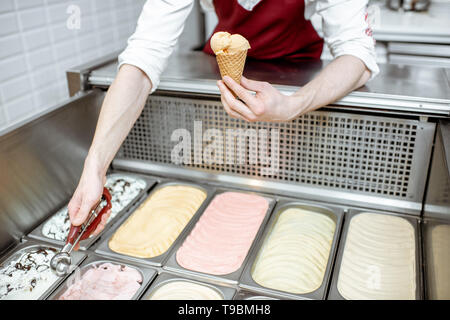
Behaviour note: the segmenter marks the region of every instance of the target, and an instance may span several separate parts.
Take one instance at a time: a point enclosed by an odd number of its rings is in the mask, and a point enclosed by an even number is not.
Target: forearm
[[[370,77],[370,72],[362,61],[354,56],[346,55],[337,58],[324,68],[315,78],[292,95],[292,101],[296,116],[312,111],[336,101],[355,89],[365,84]]]
[[[105,174],[108,167],[128,133],[141,113],[151,89],[151,82],[147,76],[139,69],[131,65],[124,64],[120,69],[115,80],[110,87],[103,102],[93,141],[86,159],[86,164],[95,166],[101,175]]]

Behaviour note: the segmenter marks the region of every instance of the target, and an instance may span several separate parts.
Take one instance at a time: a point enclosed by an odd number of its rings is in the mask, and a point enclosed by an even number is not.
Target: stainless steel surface
[[[396,64],[401,65],[411,65],[424,66],[438,68],[450,68],[450,58],[444,57],[419,56],[399,54],[389,54],[389,61]]]
[[[202,282],[205,280],[200,280],[196,278],[192,277],[188,278],[178,275],[166,272],[161,272],[156,279],[142,297],[141,300],[148,300],[155,291],[162,286],[168,283],[176,281],[185,281],[198,284],[204,286],[206,286],[212,289],[218,293],[222,296],[224,300],[232,300],[233,297],[236,291],[234,288],[222,285],[212,282]]]
[[[106,258],[90,253],[87,259],[81,264],[79,269],[77,270],[60,285],[48,298],[48,300],[59,300],[59,299],[71,285],[78,281],[80,281],[82,276],[92,267],[96,267],[104,263],[110,263],[116,265],[124,266],[135,269],[141,274],[142,278],[142,283],[140,287],[133,296],[130,300],[135,300],[139,299],[142,294],[157,275],[157,270],[139,265],[138,265],[121,260]]]
[[[408,42],[431,43],[450,43],[450,21],[448,18],[450,15],[450,5],[447,3],[432,2],[427,12],[401,12],[389,10],[385,5],[383,1],[373,2],[378,5],[380,9],[380,17],[378,22],[373,27],[373,32],[374,38],[378,41],[395,41]]]
[[[342,106],[349,106],[361,108],[375,112],[388,113],[392,111],[413,112],[444,116],[450,116],[450,83],[446,76],[444,69],[388,64],[380,64],[380,74],[365,86],[354,91],[333,104],[333,108],[338,109]],[[191,52],[173,55],[161,79],[158,90],[180,93],[207,94],[216,96],[220,94],[216,81],[221,78],[215,58],[200,52]],[[323,69],[329,62],[323,61],[289,61],[285,60],[269,61],[261,61],[249,59],[246,64],[244,75],[252,79],[267,81],[273,84],[285,94],[291,94],[307,83]],[[117,69],[117,62],[113,62],[91,71],[87,80],[88,84],[103,87],[109,87],[116,75]]]
[[[0,266],[12,259],[17,255],[32,249],[35,248],[52,248],[59,251],[60,247],[49,244],[43,244],[32,240],[28,240],[19,244],[15,247],[8,253],[3,256],[0,260]],[[63,276],[59,277],[57,281],[56,281],[43,293],[39,299],[40,300],[46,299],[53,291],[61,283],[65,280],[68,275],[67,273]],[[73,252],[72,267],[76,267],[86,258],[86,254],[81,252]]]
[[[280,198],[268,223],[267,224],[258,244],[254,247],[246,264],[239,282],[239,287],[250,290],[264,293],[276,295],[293,299],[325,299],[330,280],[334,262],[334,258],[336,253],[342,224],[344,219],[344,208],[323,203],[312,202],[304,200],[298,199]],[[325,215],[334,221],[335,225],[335,229],[328,259],[322,282],[320,286],[314,291],[302,294],[296,294],[264,287],[254,281],[252,275],[256,260],[278,220],[281,213],[288,208],[299,208]]]
[[[117,51],[103,57],[99,58],[78,66],[71,68],[66,71],[66,75],[69,93],[71,97],[83,91],[87,90],[87,80],[92,69],[99,68],[111,62],[116,60],[121,51]]]
[[[85,93],[60,105],[53,107],[51,113],[41,114],[26,124],[14,128],[10,131],[0,133],[0,200],[0,253],[37,225],[50,214],[69,200],[78,182],[91,140],[94,132],[99,111],[104,95],[102,91],[94,91]]]
[[[450,221],[446,220],[426,219],[422,224],[424,267],[425,297],[426,299],[435,300],[450,300]]]
[[[259,186],[263,192],[276,193],[286,193],[290,196],[299,196],[320,201],[325,197],[332,202],[420,215],[435,125],[429,122],[390,117],[380,117],[337,112],[319,111],[311,112],[291,122],[281,123],[256,122],[250,123],[228,117],[219,101],[152,96],[112,164],[116,167],[156,174],[161,173],[185,178],[227,183],[239,186]],[[268,166],[261,160],[261,151],[256,148],[243,148],[244,164],[227,165],[227,161],[209,164],[201,160],[182,165],[173,165],[171,158],[172,151],[177,142],[171,141],[172,132],[181,128],[188,130],[195,145],[196,134],[201,136],[208,129],[218,129],[224,136],[228,129],[254,130],[254,132],[279,132],[279,142],[274,138],[267,148],[275,155],[279,149],[279,162],[274,156]],[[234,155],[234,145],[227,145],[224,140],[224,156]],[[202,120],[202,132],[196,133],[194,120]],[[272,175],[266,172],[267,166],[276,169]],[[251,158],[257,159],[257,164],[248,163]],[[196,155],[192,147],[193,161]],[[239,163],[237,158],[233,163]]]
[[[141,201],[134,206],[134,210],[130,210],[124,217],[116,222],[109,230],[104,236],[100,243],[95,248],[95,252],[99,254],[120,259],[124,259],[153,266],[161,267],[170,255],[172,251],[178,244],[181,238],[188,232],[209,203],[211,198],[214,193],[214,189],[211,187],[185,181],[161,180],[156,187],[153,188],[147,197],[143,197]],[[183,185],[195,187],[205,192],[207,196],[201,205],[184,228],[180,233],[177,238],[167,250],[167,251],[158,256],[151,258],[141,258],[130,256],[112,251],[109,247],[109,242],[111,238],[120,226],[133,215],[134,211],[143,203],[152,196],[153,193],[162,188],[170,185]]]
[[[220,282],[232,284],[237,284],[240,277],[244,269],[246,263],[249,258],[251,250],[258,242],[269,218],[276,203],[276,199],[267,195],[258,193],[251,192],[252,194],[256,194],[263,197],[267,200],[269,205],[264,217],[258,230],[246,255],[246,256],[241,265],[237,270],[231,273],[223,275],[214,275],[187,269],[178,264],[176,257],[176,253],[193,230],[195,223],[191,227],[180,240],[174,249],[162,269],[187,275],[194,275],[208,279],[212,279]],[[214,197],[222,193],[230,191],[237,192],[243,192],[236,190],[219,188],[211,199],[211,202],[214,198]],[[200,219],[203,213],[202,211],[196,222]]]
[[[442,218],[450,221],[450,121],[440,121],[437,130],[433,156],[427,189],[423,216],[429,218]]]
[[[272,295],[265,295],[257,292],[253,292],[249,290],[241,289],[239,289],[233,298],[233,300],[274,300],[287,299],[284,297],[276,297]]]
[[[85,250],[89,249],[112,225],[129,211],[133,207],[135,203],[139,202],[143,197],[147,195],[148,190],[152,188],[156,184],[158,179],[154,177],[146,175],[141,175],[124,171],[122,172],[118,171],[114,171],[106,176],[108,177],[121,176],[127,176],[142,180],[146,183],[146,187],[126,206],[112,219],[108,222],[103,230],[98,234],[80,242],[80,249]],[[44,235],[43,230],[46,223],[48,222],[61,210],[67,207],[65,204],[64,207],[60,209],[55,213],[38,226],[30,233],[27,235],[31,238],[57,244],[62,245],[66,242],[55,239],[50,238]]]
[[[415,233],[416,273],[416,300],[420,300],[423,299],[423,293],[424,293],[422,277],[422,265],[421,242],[422,240],[419,225],[419,219],[404,215],[377,211],[371,210],[371,211],[359,209],[350,209],[346,214],[345,221],[342,229],[342,233],[340,238],[338,251],[333,269],[333,273],[327,299],[330,300],[346,300],[340,293],[337,286],[340,268],[345,248],[346,238],[351,220],[354,216],[364,212],[369,212],[372,214],[386,214],[401,217],[407,220],[413,226]]]
[[[391,53],[404,54],[425,56],[446,57],[450,57],[450,45],[432,44],[405,43],[401,42],[389,42],[388,45],[388,51]]]

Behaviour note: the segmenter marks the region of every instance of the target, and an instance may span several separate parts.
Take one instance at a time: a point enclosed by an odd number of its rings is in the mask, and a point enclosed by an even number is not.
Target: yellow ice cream
[[[416,298],[416,272],[415,233],[414,228],[410,222],[403,218],[384,214],[362,213],[351,218],[345,243],[343,256],[338,277],[337,289],[345,299],[371,300],[382,299],[382,300],[397,299],[403,300]]]
[[[314,291],[319,288],[322,283],[329,257],[335,229],[335,222],[326,215],[293,207],[281,212],[271,232],[265,241],[254,266],[252,276],[255,282],[264,287],[296,294],[301,294]]]
[[[216,55],[221,54],[233,54],[241,51],[250,49],[250,44],[242,35],[236,34],[231,35],[230,33],[226,32],[217,32],[211,37],[210,44],[212,49]]]
[[[149,298],[149,300],[222,300],[225,298],[214,289],[208,286],[187,281],[180,280],[167,283],[158,288]]]
[[[109,242],[110,249],[116,252],[127,255],[142,258],[150,258],[158,256],[167,251],[172,244],[196,212],[206,198],[206,193],[200,189],[190,186],[178,185],[162,187],[156,191],[124,222],[111,238]]]

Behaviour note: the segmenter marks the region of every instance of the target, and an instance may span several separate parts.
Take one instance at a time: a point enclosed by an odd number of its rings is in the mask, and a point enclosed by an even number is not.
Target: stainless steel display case
[[[161,272],[156,279],[142,297],[141,300],[149,300],[154,292],[159,288],[164,285],[171,282],[178,281],[185,281],[209,287],[215,291],[221,296],[223,297],[223,300],[232,300],[233,297],[236,291],[236,289],[232,287],[222,285],[217,283],[211,282],[205,282],[194,277],[189,278],[174,274],[166,272]]]
[[[206,207],[214,193],[214,189],[211,187],[197,184],[185,181],[162,180],[150,193],[145,199],[143,199],[141,204],[151,197],[154,192],[167,186],[180,185],[192,186],[204,191],[206,195],[206,198],[191,219],[180,233],[177,238],[165,252],[158,256],[150,258],[140,258],[126,255],[115,252],[109,248],[109,242],[111,238],[120,226],[129,218],[134,214],[134,210],[132,210],[124,217],[113,225],[105,235],[102,241],[95,248],[95,252],[101,255],[122,259],[126,258],[128,260],[149,265],[160,267],[163,265],[173,249],[177,246],[180,240],[192,227]]]
[[[142,284],[130,300],[135,300],[139,299],[142,294],[147,288],[149,284],[153,281],[157,274],[157,270],[147,267],[140,265],[133,264],[126,261],[115,259],[106,258],[90,253],[88,257],[72,275],[65,280],[48,298],[48,300],[58,300],[66,291],[70,286],[80,280],[87,271],[91,268],[96,267],[102,264],[106,263],[110,263],[116,265],[124,266],[135,269],[140,273],[142,277]]]
[[[425,287],[425,295],[427,299],[450,299],[450,121],[441,120],[438,125],[432,161],[424,207],[422,228],[423,240],[424,277]]]
[[[28,240],[21,243],[14,248],[8,253],[3,256],[0,260],[0,267],[7,263],[11,260],[25,252],[33,249],[42,248],[52,248],[58,251],[61,250],[61,247],[49,244],[44,244],[36,241]],[[40,296],[39,300],[46,299],[58,286],[61,283],[69,276],[67,275],[59,278]],[[81,252],[74,252],[71,254],[72,258],[72,266],[77,266],[86,258],[86,254]]]
[[[183,244],[186,239],[191,233],[195,225],[195,223],[192,227],[178,243],[165,263],[163,268],[170,271],[188,275],[190,274],[206,278],[207,279],[212,279],[221,282],[233,284],[237,284],[240,277],[244,269],[246,263],[249,257],[253,247],[257,244],[269,218],[276,203],[276,199],[268,195],[253,193],[265,198],[268,202],[269,205],[264,217],[251,245],[240,267],[235,271],[231,273],[222,275],[215,275],[187,269],[181,266],[177,261],[176,255],[178,250]],[[238,190],[219,188],[211,199],[212,201],[215,196],[228,191],[243,192]],[[200,219],[201,215],[197,218]]]
[[[215,59],[200,52],[172,56],[158,89],[148,100],[141,115],[113,161],[112,168],[157,176],[166,179],[195,181],[207,186],[214,185],[307,200],[314,203],[327,202],[337,206],[360,207],[368,211],[380,210],[402,214],[416,220],[423,214],[425,220],[432,219],[428,213],[438,213],[445,221],[448,196],[448,152],[450,143],[445,134],[450,116],[450,73],[445,69],[395,65],[380,65],[380,74],[373,80],[329,106],[307,114],[287,123],[248,123],[230,118],[221,107],[216,81],[220,76]],[[109,56],[67,71],[67,76],[70,94],[75,96],[66,101],[0,132],[0,254],[4,254],[69,200],[78,182],[94,131],[105,92],[112,82],[117,72],[117,52]],[[275,145],[281,154],[277,174],[267,175],[261,170],[265,165],[236,165],[197,163],[178,165],[172,164],[170,153],[174,144],[169,138],[175,128],[185,128],[192,133],[194,120],[201,120],[204,128],[278,131],[280,139]],[[318,74],[328,62],[318,61],[256,61],[249,59],[244,74],[249,78],[270,82],[284,94],[291,94]],[[256,155],[248,148],[244,153],[246,158]],[[123,221],[125,217],[110,227],[109,233]],[[438,202],[432,199],[440,189]],[[98,242],[90,248],[97,249]]]
[[[107,177],[124,176],[124,175],[130,177],[143,180],[145,184],[144,189],[140,191],[134,199],[119,212],[117,214],[113,219],[107,223],[103,231],[96,235],[84,240],[80,241],[80,250],[86,250],[100,238],[109,228],[111,226],[119,219],[137,202],[142,199],[143,196],[147,194],[147,191],[153,187],[157,183],[157,179],[152,177],[132,173],[122,172],[117,171],[113,173],[108,174]],[[50,238],[44,235],[43,230],[44,226],[53,218],[55,214],[67,207],[66,205],[52,215],[40,225],[27,235],[29,237],[35,239],[57,244],[58,245],[63,245],[66,241],[61,241],[56,239]]]
[[[284,198],[279,200],[259,242],[254,248],[239,281],[239,287],[263,293],[278,295],[293,299],[325,299],[331,276],[334,260],[338,245],[342,223],[344,219],[344,207],[331,205],[324,203],[311,202],[306,200]],[[254,266],[260,252],[271,233],[280,216],[287,208],[298,208],[314,212],[328,216],[335,224],[335,229],[327,263],[322,282],[318,288],[312,292],[300,294],[291,293],[264,287],[255,282],[252,276]]]
[[[342,261],[345,248],[346,239],[350,223],[353,217],[361,213],[380,214],[390,215],[404,218],[407,222],[411,224],[414,229],[415,240],[415,268],[416,272],[415,283],[416,281],[415,299],[419,300],[423,299],[423,294],[424,290],[423,287],[422,260],[421,245],[422,239],[419,224],[420,220],[411,216],[398,214],[389,212],[382,212],[374,210],[358,209],[351,209],[346,215],[345,222],[342,231],[339,247],[333,272],[332,280],[327,298],[331,300],[343,300],[345,299],[340,293],[337,286],[339,277],[340,268]]]

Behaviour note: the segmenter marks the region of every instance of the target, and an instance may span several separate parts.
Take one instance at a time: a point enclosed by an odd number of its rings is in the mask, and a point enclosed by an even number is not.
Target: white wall
[[[127,38],[134,31],[137,19],[145,1],[139,0],[0,0],[0,130],[46,109],[63,100],[68,98],[65,72],[68,68],[88,61],[125,47]],[[66,26],[70,15],[66,11],[71,4],[80,7],[80,30],[71,30]]]

